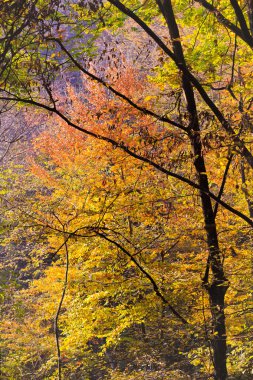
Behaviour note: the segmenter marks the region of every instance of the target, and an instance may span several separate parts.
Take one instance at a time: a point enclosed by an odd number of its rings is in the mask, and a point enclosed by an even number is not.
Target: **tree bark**
[[[233,8],[237,19],[240,25],[241,29],[242,32],[246,40],[248,40],[252,47],[253,39],[250,33],[242,10],[241,9],[237,0],[230,0],[230,2]],[[249,0],[249,8],[247,9],[251,10],[252,3]]]
[[[226,331],[224,305],[225,294],[228,287],[228,282],[224,275],[223,264],[220,253],[219,245],[214,213],[210,197],[206,192],[200,191],[200,194],[209,254],[207,261],[206,271],[203,280],[203,284],[209,295],[211,313],[212,317],[212,328],[213,332],[211,341],[213,352],[214,374],[215,380],[224,380],[227,378],[226,355],[227,350],[226,341]],[[198,116],[194,93],[192,85],[187,77],[183,73],[182,80],[182,86],[185,94],[187,107],[189,118],[189,130],[188,135],[191,142],[193,153],[195,158],[194,164],[198,177],[198,182],[202,189],[209,191],[209,186],[202,146]],[[158,5],[167,23],[173,47],[173,51],[180,63],[186,66],[184,55],[180,39],[180,35],[174,14],[172,5],[170,0],[157,0]],[[211,282],[209,282],[209,268],[212,272],[212,277]]]

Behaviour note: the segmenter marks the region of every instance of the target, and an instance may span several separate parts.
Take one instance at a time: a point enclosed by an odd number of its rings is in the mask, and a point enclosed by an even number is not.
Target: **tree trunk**
[[[214,376],[215,380],[227,380],[226,355],[227,350],[226,343],[226,330],[224,308],[224,299],[226,291],[228,287],[224,282],[220,284],[217,282],[213,281],[211,285],[206,287],[208,291],[209,295],[210,303],[212,318],[212,323],[213,335],[212,339],[213,357],[215,372]]]
[[[224,380],[227,378],[226,355],[227,350],[226,343],[226,331],[224,307],[224,300],[226,291],[228,287],[228,282],[224,275],[223,264],[220,253],[214,213],[210,197],[208,196],[206,192],[200,191],[201,200],[209,254],[208,256],[206,270],[203,279],[203,284],[209,295],[209,299],[212,318],[212,340],[211,338],[213,352],[214,374],[215,380]],[[194,164],[198,177],[198,182],[202,189],[209,191],[209,186],[202,146],[198,116],[194,93],[191,83],[185,75],[182,76],[182,86],[185,94],[186,102],[189,118],[189,130],[188,135],[191,142],[193,153],[195,158]],[[166,20],[171,38],[174,53],[182,64],[186,64],[180,39],[180,35],[170,0],[157,0],[158,5]],[[212,272],[212,278],[209,282],[209,272],[210,268]]]

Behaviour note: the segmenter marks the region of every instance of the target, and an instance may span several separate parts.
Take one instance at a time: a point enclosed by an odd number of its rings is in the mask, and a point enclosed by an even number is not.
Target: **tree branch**
[[[241,28],[243,34],[246,40],[247,39],[251,44],[251,48],[253,45],[253,40],[252,36],[251,36],[245,19],[242,11],[237,1],[238,0],[230,0],[230,2],[235,12],[236,16]]]
[[[232,159],[234,155],[232,154],[231,154],[228,159],[228,160],[224,173],[222,181],[219,192],[218,197],[219,201],[220,200],[223,193],[227,177]],[[219,204],[217,201],[214,208],[214,218],[216,218],[217,213]]]
[[[65,274],[65,278],[63,286],[62,294],[60,300],[56,314],[54,324],[55,335],[57,351],[58,365],[58,380],[61,380],[61,358],[60,341],[60,337],[58,323],[59,318],[62,306],[65,296],[68,283],[69,260],[69,255],[68,246],[66,240],[65,240],[63,244],[64,244],[66,255],[65,254],[66,259]]]
[[[89,136],[109,143],[116,148],[118,148],[128,154],[132,157],[137,159],[153,167],[159,171],[167,175],[187,184],[192,187],[199,190],[208,195],[226,209],[235,215],[247,222],[251,226],[253,227],[253,221],[248,217],[225,202],[218,199],[219,198],[209,191],[208,191],[189,179],[184,177],[179,174],[170,171],[153,161],[146,157],[144,157],[130,149],[122,143],[114,140],[110,138],[96,133],[81,127],[70,120],[63,114],[55,108],[42,103],[40,103],[30,99],[23,99],[16,97],[1,96],[0,100],[19,102],[25,104],[29,104],[44,109],[57,115],[63,120],[70,126],[77,130],[82,132]]]
[[[132,254],[120,244],[116,241],[110,238],[101,232],[95,231],[97,235],[116,246],[117,247],[127,255],[139,270],[143,273],[145,277],[149,280],[153,287],[153,289],[157,296],[161,299],[163,303],[167,305],[172,313],[178,318],[180,319],[183,324],[188,324],[187,320],[176,311],[175,309],[168,301],[163,295],[159,289],[159,288],[156,282],[152,276],[143,268]]]
[[[170,119],[165,116],[161,116],[150,110],[144,107],[142,107],[135,103],[128,97],[112,87],[112,86],[107,83],[102,79],[93,74],[84,68],[73,56],[66,48],[60,40],[55,38],[51,38],[48,40],[54,41],[57,43],[70,59],[78,69],[93,80],[97,81],[96,82],[101,84],[108,89],[114,94],[125,101],[129,104],[134,108],[146,115],[152,116],[160,121],[168,123],[181,129],[187,132],[187,128],[180,124]]]
[[[176,56],[163,42],[152,29],[132,11],[128,8],[123,5],[119,0],[109,0],[109,2],[119,9],[122,12],[134,20],[160,47],[175,63],[179,69],[188,79],[197,90],[204,101],[214,114],[219,121],[222,126],[230,136],[235,144],[238,148],[241,155],[245,158],[249,165],[253,168],[253,157],[251,153],[247,148],[242,140],[238,136],[217,106],[215,104],[211,99],[196,77],[190,72],[186,65],[179,61]]]
[[[252,48],[253,48],[253,41],[251,37],[250,38],[246,37],[240,28],[239,28],[225,17],[219,10],[207,1],[205,0],[194,0],[199,3],[214,15],[220,24],[221,24],[227,28],[240,38]]]

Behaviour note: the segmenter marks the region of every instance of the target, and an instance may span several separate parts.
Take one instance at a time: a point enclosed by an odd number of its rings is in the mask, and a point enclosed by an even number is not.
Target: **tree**
[[[237,156],[244,158],[248,165],[252,168],[253,159],[247,143],[251,130],[251,109],[252,99],[250,93],[251,81],[249,68],[252,43],[252,37],[245,17],[237,2],[220,2],[219,7],[202,1],[200,6],[185,8],[189,2],[176,2],[172,5],[170,1],[153,3],[135,4],[129,3],[127,7],[118,1],[111,1],[105,4],[83,3],[76,4],[68,3],[48,17],[52,22],[45,33],[39,28],[36,43],[36,56],[41,64],[35,66],[32,58],[28,61],[27,70],[32,73],[33,80],[29,85],[29,92],[24,84],[19,93],[13,92],[13,83],[6,80],[2,101],[15,101],[36,106],[52,112],[73,127],[97,139],[105,141],[166,174],[172,176],[199,189],[207,241],[209,251],[206,268],[203,278],[203,284],[209,294],[213,325],[212,346],[214,355],[215,379],[223,379],[227,377],[224,302],[228,281],[224,273],[222,254],[219,244],[217,229],[217,207],[212,202],[213,198],[223,206],[230,208],[221,199],[232,159],[238,160]],[[183,136],[187,136],[186,150],[188,174],[194,163],[197,184],[186,175],[175,173],[169,169],[168,154],[164,153],[164,158],[158,163],[155,155],[131,144],[126,135],[115,140],[113,133],[101,131],[100,124],[100,111],[95,114],[98,120],[97,128],[83,128],[83,119],[79,119],[75,113],[69,116],[58,101],[52,80],[61,65],[68,64],[106,88],[118,100],[117,107],[131,106],[141,114],[148,115],[156,120],[158,124],[166,123],[168,130],[171,134],[177,135],[176,127]],[[154,67],[146,66],[142,72],[142,81],[146,78],[157,85],[156,91],[147,85],[149,99],[145,101],[127,90],[127,84],[114,83],[113,77],[103,73],[99,62],[95,62],[99,74],[94,75],[94,69],[87,66],[88,57],[94,55],[94,40],[99,41],[97,45],[98,55],[102,49],[101,35],[106,26],[114,34],[115,26],[124,25],[127,16],[131,19],[120,38],[124,41],[130,28],[136,28],[136,33],[132,32],[131,37],[135,37],[137,33],[145,33],[152,44],[159,47]],[[229,158],[217,196],[210,192],[211,165],[214,165],[214,157],[210,153],[215,149]],[[78,37],[87,24],[93,32],[88,44],[89,48],[85,48],[84,42]],[[63,23],[67,24],[72,16],[72,48],[68,43],[68,30],[63,28]],[[165,44],[159,35],[166,36],[167,30],[162,24],[167,23],[171,43]],[[109,125],[115,111],[113,109],[102,114]],[[242,217],[252,226],[252,221],[246,216],[230,207],[231,211]],[[118,55],[110,64],[116,64],[122,72],[121,59]],[[144,144],[148,143],[149,135],[141,135]],[[136,54],[134,49],[130,54],[129,61],[134,60]],[[86,56],[86,66],[82,62],[84,52]],[[39,83],[41,92],[34,91]],[[21,57],[19,66],[23,68],[24,64]],[[35,48],[32,49],[30,57],[34,56]],[[167,92],[171,103],[168,108]],[[62,29],[57,31],[57,22]],[[67,64],[62,60],[68,58]],[[188,150],[191,144],[192,153]],[[206,35],[211,39],[207,42]],[[224,24],[227,29],[224,34]]]

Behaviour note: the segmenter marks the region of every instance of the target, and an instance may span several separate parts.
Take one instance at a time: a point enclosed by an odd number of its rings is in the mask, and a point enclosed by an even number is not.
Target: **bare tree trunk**
[[[215,380],[224,380],[227,378],[226,355],[227,350],[226,339],[226,331],[224,307],[224,300],[226,291],[228,287],[228,282],[224,275],[223,264],[220,253],[214,213],[210,197],[206,192],[200,191],[207,241],[209,253],[206,270],[203,280],[203,284],[209,295],[211,313],[212,317],[212,342],[214,369],[214,376]],[[209,186],[202,146],[198,116],[194,93],[191,83],[185,75],[182,76],[182,86],[185,94],[186,102],[189,118],[189,130],[188,135],[191,142],[193,152],[195,157],[194,164],[198,177],[199,185],[208,192]],[[180,35],[170,0],[157,0],[158,5],[166,20],[171,38],[174,53],[181,64],[186,64],[180,39]],[[212,278],[210,283],[209,279],[209,272],[210,268],[212,272]]]

